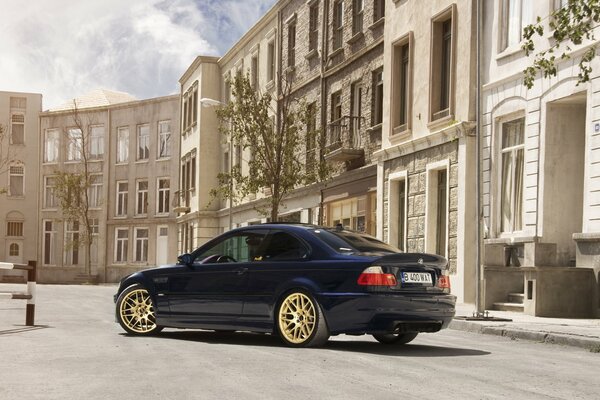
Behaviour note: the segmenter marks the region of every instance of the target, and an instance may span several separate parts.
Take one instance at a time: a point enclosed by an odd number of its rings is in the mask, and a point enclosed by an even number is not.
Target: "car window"
[[[224,262],[243,262],[258,261],[262,259],[263,255],[261,249],[268,232],[267,230],[253,230],[240,232],[224,238],[208,248],[197,254],[196,253],[194,262],[198,263],[205,262],[215,263]]]
[[[376,252],[381,252],[398,253],[400,250],[379,240],[368,235],[345,230],[329,229],[313,229],[311,232],[336,251],[340,253],[354,253],[359,252],[363,253]]]
[[[305,244],[291,234],[281,231],[275,231],[268,237],[268,241],[264,251],[263,260],[268,261],[297,260],[306,259],[309,254],[309,250]]]

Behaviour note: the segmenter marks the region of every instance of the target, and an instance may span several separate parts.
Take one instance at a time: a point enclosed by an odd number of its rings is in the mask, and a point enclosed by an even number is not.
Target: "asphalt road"
[[[545,398],[568,399],[597,399],[600,392],[600,355],[578,348],[558,346],[450,330],[432,334],[422,334],[409,345],[398,347],[382,346],[369,336],[354,337],[340,336],[332,338],[326,347],[319,349],[295,349],[284,347],[276,337],[248,333],[218,334],[212,332],[166,330],[158,337],[143,338],[126,336],[114,320],[112,297],[116,287],[39,285],[35,328],[24,327],[24,301],[0,301],[0,399],[248,399],[498,399],[532,399]]]

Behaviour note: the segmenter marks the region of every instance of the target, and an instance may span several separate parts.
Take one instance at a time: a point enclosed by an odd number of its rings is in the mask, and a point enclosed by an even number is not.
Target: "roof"
[[[73,110],[75,101],[78,109],[92,108],[113,105],[137,100],[135,97],[127,93],[102,89],[96,89],[82,96],[70,100],[61,105],[51,109],[48,111],[60,111]]]

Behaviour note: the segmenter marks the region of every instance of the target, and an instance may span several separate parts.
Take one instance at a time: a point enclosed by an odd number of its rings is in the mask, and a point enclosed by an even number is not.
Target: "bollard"
[[[27,292],[31,297],[27,300],[26,311],[26,326],[34,326],[35,314],[35,308],[36,286],[36,271],[37,273],[36,265],[36,261],[29,261],[27,265],[31,268],[28,269],[27,288]]]

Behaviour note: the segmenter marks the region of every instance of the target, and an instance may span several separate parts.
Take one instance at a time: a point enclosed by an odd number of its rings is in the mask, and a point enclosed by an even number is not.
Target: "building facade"
[[[114,282],[136,270],[175,261],[177,256],[175,215],[172,194],[177,191],[179,179],[179,95],[138,101],[123,93],[100,90],[91,93],[61,107],[40,114],[40,133],[39,140],[41,165],[39,183],[39,261],[38,278],[40,282],[67,283],[90,278],[85,268],[87,253],[83,244],[83,221],[65,219],[56,191],[57,174],[61,172],[83,173],[85,166],[91,180],[88,191],[89,217],[91,224],[92,243],[89,256],[92,281]]]
[[[475,302],[476,243],[475,150],[475,125],[476,115],[475,98],[476,60],[475,34],[476,30],[474,2],[441,0],[423,2],[410,0],[402,2],[388,2],[389,7],[386,11],[383,80],[382,149],[376,153],[378,160],[378,237],[406,251],[437,253],[449,259],[452,289],[460,302]]]
[[[556,77],[544,79],[539,76],[529,91],[523,83],[523,70],[533,62],[521,48],[523,27],[540,17],[545,25],[545,32],[551,32],[548,23],[552,12],[563,5],[565,1],[497,0],[484,3],[482,91],[483,177],[483,210],[487,232],[485,252],[486,307],[491,308],[515,292],[524,295],[524,311],[533,315],[582,317],[598,315],[598,277],[600,270],[600,222],[598,168],[600,149],[597,145],[600,132],[599,114],[600,68],[597,57],[592,61],[593,71],[590,82],[577,85],[578,64],[583,52],[595,43],[586,42],[569,50],[570,59],[558,61]],[[552,34],[536,39],[536,51],[550,47]]]
[[[31,260],[35,260],[38,238],[39,224],[36,213],[31,212],[38,209],[39,146],[38,136],[39,132],[39,115],[42,110],[42,95],[33,93],[2,92],[0,94],[0,127],[2,131],[0,138],[0,239],[0,261],[16,263],[26,263]]]

